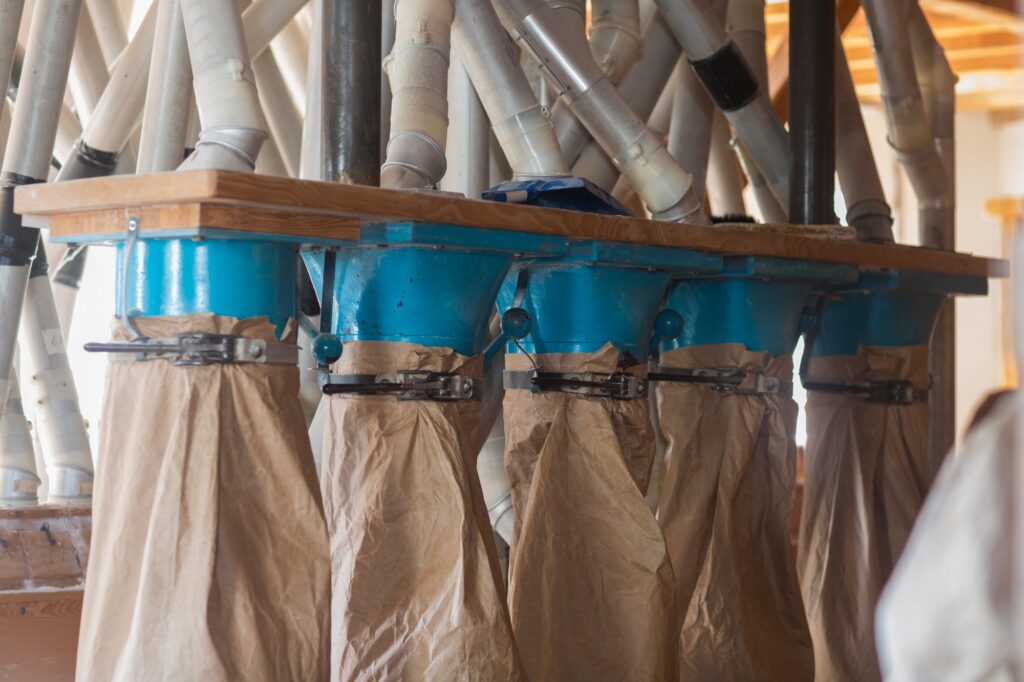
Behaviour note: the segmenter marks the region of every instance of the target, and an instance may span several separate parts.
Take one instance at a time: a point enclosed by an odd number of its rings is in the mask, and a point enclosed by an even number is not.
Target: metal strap
[[[157,339],[143,339],[120,343],[87,343],[84,347],[87,352],[101,352],[129,356],[115,359],[150,360],[170,360],[175,366],[202,366],[214,364],[230,364],[245,363],[287,365],[296,365],[298,361],[298,349],[297,345],[247,338],[239,336],[204,333],[182,333],[169,338]]]
[[[476,400],[481,392],[481,381],[473,377],[458,374],[413,370],[402,370],[391,374],[353,374],[349,375],[329,374],[321,374],[321,390],[326,395],[394,395],[400,400],[422,400],[441,401]]]
[[[733,367],[689,369],[689,368],[654,367],[647,377],[652,381],[691,383],[707,385],[713,390],[722,391],[742,395],[792,395],[793,381],[768,376],[761,372]],[[753,378],[753,386],[743,387],[749,378]]]
[[[894,380],[888,381],[842,382],[828,382],[806,381],[802,384],[809,391],[838,394],[861,399],[874,403],[903,406],[927,402],[929,389],[916,387],[910,381]]]
[[[534,393],[559,392],[596,397],[603,397],[617,399],[633,399],[646,397],[648,390],[647,381],[628,372],[602,373],[587,372],[571,373],[546,372],[539,368],[525,371],[505,370],[503,374],[504,388],[514,390],[528,390]]]

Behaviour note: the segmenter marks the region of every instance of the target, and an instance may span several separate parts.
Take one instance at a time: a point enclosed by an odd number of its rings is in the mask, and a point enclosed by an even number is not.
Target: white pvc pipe
[[[196,101],[200,116],[201,130],[194,152],[178,167],[182,170],[215,168],[253,172],[261,148],[268,135],[253,76],[242,21],[236,5],[231,2],[210,2],[206,0],[180,0],[193,73]]]
[[[192,74],[180,5],[180,0],[153,0],[159,4],[143,113],[139,153],[136,172],[142,174],[174,170],[183,161],[189,117],[192,110]]]
[[[127,45],[127,33],[118,3],[113,0],[85,0],[93,23],[106,64],[111,67]]]
[[[693,179],[694,191],[700,196],[704,196],[713,122],[716,108],[694,72],[685,59],[681,59],[677,66],[678,79],[673,95],[671,111],[671,121],[668,131],[667,149],[683,166],[689,170]]]
[[[297,177],[299,173],[302,139],[302,119],[293,103],[290,92],[272,51],[267,49],[252,62],[260,102],[274,142],[288,176]]]
[[[762,87],[751,101],[735,109],[724,112],[754,162],[764,175],[772,193],[781,204],[788,204],[789,162],[788,134],[772,107],[766,89]],[[705,0],[655,0],[658,8],[675,34],[691,62],[704,60],[727,48],[730,41],[721,21],[716,18],[714,6]]]
[[[713,214],[717,216],[732,215],[746,215],[747,211],[743,199],[736,157],[729,143],[729,128],[728,123],[720,112],[714,111],[706,184],[708,200]]]
[[[614,83],[619,83],[628,70],[638,57],[641,50],[640,17],[638,0],[591,0],[591,24],[589,30],[589,40],[593,56],[596,62]]]
[[[510,483],[504,465],[505,436],[502,419],[499,418],[484,444],[477,459],[477,470],[483,494],[484,500],[493,529],[507,544],[511,544],[515,516],[511,498]]]
[[[552,125],[536,98],[489,0],[456,0],[456,13],[452,32],[453,41],[492,124],[494,131],[516,179],[567,175],[568,170]]]
[[[261,147],[259,155],[256,160],[254,171],[259,174],[283,177],[291,177],[286,164],[276,142],[272,136],[266,139]]]
[[[0,403],[0,507],[9,507],[32,506],[38,504],[38,490],[41,482],[37,473],[32,438],[29,431],[29,425],[24,415],[21,397],[17,382],[17,372],[13,372],[11,389],[4,403]]]
[[[17,50],[17,42],[25,0],[0,0],[0,94],[6,101],[6,94]]]
[[[299,14],[295,19],[287,24],[271,42],[270,49],[284,78],[294,107],[301,109],[304,105],[306,98],[306,82],[309,65],[308,58],[309,49],[308,44],[309,40],[308,33],[303,29]]]
[[[57,313],[48,279],[42,276],[29,279],[19,335],[19,346],[31,373],[30,378],[33,400],[33,420],[39,439],[49,481],[47,502],[53,504],[84,504],[91,498],[93,469],[89,439],[81,413]]]
[[[569,101],[574,112],[636,190],[656,219],[707,225],[700,198],[693,193],[690,175],[670,156],[659,138],[648,129],[593,60],[587,43],[560,24],[555,12],[538,0],[503,0],[499,6],[503,21],[537,57],[547,70],[550,79],[559,86],[561,95]]]
[[[323,176],[322,159],[322,120],[321,109],[322,81],[321,76],[322,22],[318,20],[313,23],[310,32],[306,88],[305,115],[302,131],[299,178],[311,180],[321,180]],[[314,17],[323,16],[320,10],[321,0],[313,0]]]
[[[439,185],[441,190],[461,193],[468,198],[479,199],[488,186],[489,152],[490,127],[486,111],[481,103],[458,52],[452,52],[449,71],[448,96],[450,128],[446,143],[447,170]]]
[[[107,67],[92,20],[85,6],[79,18],[69,74],[68,86],[73,100],[76,114],[82,122],[88,121],[108,81],[109,76]]]
[[[383,63],[391,84],[392,100],[390,134],[385,161],[381,169],[381,186],[393,188],[419,188],[435,186],[445,174],[446,166],[445,151],[448,123],[447,89],[451,30],[454,14],[454,6],[451,0],[399,0],[396,4],[396,36],[394,48]]]

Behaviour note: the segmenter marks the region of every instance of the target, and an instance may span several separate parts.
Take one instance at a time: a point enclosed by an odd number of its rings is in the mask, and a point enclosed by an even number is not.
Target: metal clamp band
[[[534,393],[559,392],[596,397],[603,397],[617,399],[633,399],[646,397],[648,392],[647,381],[628,372],[604,373],[585,372],[577,373],[568,373],[546,372],[539,368],[530,370],[520,371],[505,370],[503,374],[504,388],[514,390],[528,390]]]
[[[804,387],[810,391],[838,394],[861,399],[874,403],[904,406],[919,403],[927,402],[929,389],[915,387],[910,381],[892,380],[890,381],[843,382],[822,382],[810,381],[804,382]]]
[[[120,343],[87,343],[83,348],[88,352],[100,352],[131,355],[134,360],[169,360],[176,366],[202,366],[214,364],[233,364],[242,363],[296,365],[298,361],[298,349],[296,345],[235,336],[205,333],[182,333],[169,338],[159,339],[139,339],[135,341]]]
[[[659,381],[704,384],[713,390],[733,393],[739,395],[793,395],[793,381],[768,376],[761,372],[730,367],[716,368],[700,368],[696,369],[680,368],[654,367],[647,377],[652,381]],[[742,387],[749,377],[755,379],[751,387]]]
[[[424,400],[439,401],[476,400],[481,392],[481,380],[465,375],[416,370],[401,370],[391,374],[363,374],[341,375],[321,372],[319,376],[321,389],[324,395],[394,395],[400,400]]]

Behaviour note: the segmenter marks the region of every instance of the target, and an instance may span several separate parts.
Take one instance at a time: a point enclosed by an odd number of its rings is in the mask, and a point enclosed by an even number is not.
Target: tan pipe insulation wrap
[[[679,647],[681,680],[812,680],[813,654],[788,535],[788,523],[794,500],[796,447],[793,440],[798,407],[789,396],[740,395],[703,385],[660,381],[655,388],[659,427],[667,448],[657,513],[670,551],[683,618]],[[688,369],[733,367],[750,369],[787,380],[792,376],[792,358],[748,351],[739,343],[680,348],[661,354],[661,366]]]
[[[313,461],[298,400],[298,373],[296,367],[247,364],[181,367],[164,360],[111,362],[108,368],[93,508],[93,532],[75,678],[82,682],[145,680],[325,680],[328,674],[330,564],[325,525]],[[199,315],[176,318],[136,318],[142,332],[155,339],[186,331],[199,331],[273,340],[274,331],[264,318],[236,319]],[[118,329],[114,336],[123,341],[127,335]]]
[[[798,563],[803,595],[815,649],[815,669],[818,680],[881,680],[874,644],[874,609],[881,591],[903,549],[926,494],[929,480],[928,435],[929,406],[925,401],[906,406],[887,405],[831,393],[813,392],[808,393],[807,411],[808,437]],[[927,345],[894,348],[862,347],[857,356],[813,358],[809,365],[809,380],[830,382],[902,380],[925,390],[929,383]]]
[[[662,532],[643,499],[655,449],[647,399],[614,400],[555,393],[536,395],[524,390],[507,390],[504,401],[506,459],[516,516],[511,555],[509,602],[514,631],[528,679],[543,682],[570,680],[668,680],[676,678],[676,642],[678,630],[672,572]],[[615,372],[620,353],[610,344],[594,354],[545,354],[534,357],[547,370]],[[505,358],[508,369],[525,370],[532,366],[527,356],[512,353]]]
[[[885,679],[894,682],[973,680],[1013,680],[1020,676],[1020,633],[1023,620],[1018,579],[1022,573],[1021,534],[1024,524],[1020,499],[1024,445],[1024,392],[1004,399],[965,440],[956,457],[948,457],[925,503],[903,555],[883,594],[877,611],[878,647]]]
[[[390,131],[386,159],[381,170],[381,186],[392,188],[420,188],[436,186],[447,170],[445,152],[448,123],[447,87],[452,23],[454,18],[454,3],[450,0],[400,0],[395,3],[396,37],[392,52],[384,59],[384,68],[390,81],[392,96]]]
[[[523,678],[511,631],[492,533],[476,473],[481,404],[477,401],[400,401],[392,396],[331,396],[324,426],[322,485],[330,536],[333,570],[331,673],[334,681],[382,679],[427,680],[517,680]],[[402,368],[483,375],[482,357],[465,357],[451,350],[399,343],[365,341],[347,343],[335,370],[342,373],[391,373]]]

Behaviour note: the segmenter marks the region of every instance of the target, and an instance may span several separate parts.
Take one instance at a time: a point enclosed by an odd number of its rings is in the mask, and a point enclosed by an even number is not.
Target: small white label
[[[66,354],[66,349],[61,330],[59,329],[44,329],[42,332],[44,346],[48,355]]]

